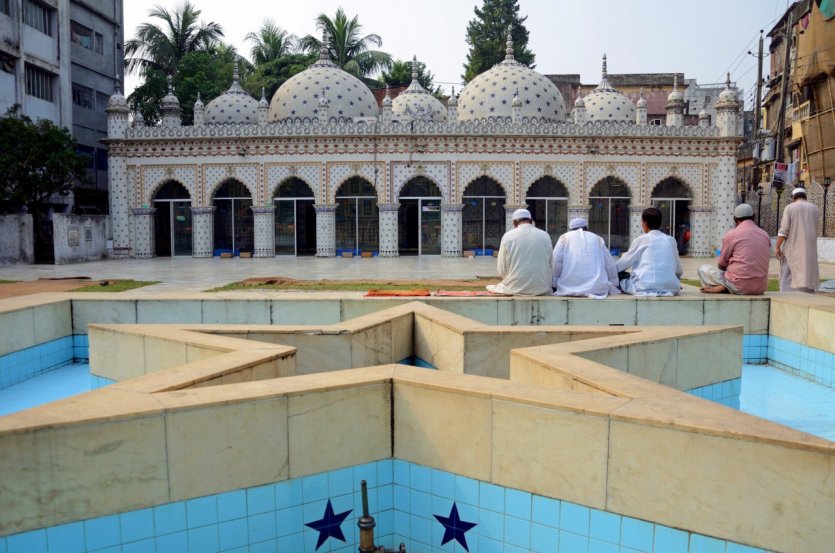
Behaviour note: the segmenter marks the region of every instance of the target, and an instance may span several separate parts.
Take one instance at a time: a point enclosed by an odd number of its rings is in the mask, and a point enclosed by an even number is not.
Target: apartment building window
[[[23,19],[25,24],[49,36],[53,36],[52,21],[52,9],[46,5],[38,3],[34,0],[24,0],[23,5]]]
[[[15,73],[16,59],[6,53],[0,52],[0,71],[7,73],[13,74]]]
[[[71,21],[70,28],[71,42],[91,50],[93,49],[94,39],[94,31],[74,21]]]
[[[25,78],[26,94],[50,102],[54,102],[54,85],[55,75],[47,71],[33,65],[27,64],[25,67]]]
[[[0,13],[6,14],[7,15],[11,15],[11,8],[10,4],[11,0],[0,0]]]
[[[72,97],[73,105],[85,109],[94,109],[93,98],[94,100],[94,91],[90,88],[74,83],[72,85]]]
[[[104,44],[103,35],[99,33],[94,33],[94,51],[99,54],[103,54]]]
[[[108,95],[98,91],[96,91],[96,105],[97,111],[103,112],[107,106],[109,99]]]

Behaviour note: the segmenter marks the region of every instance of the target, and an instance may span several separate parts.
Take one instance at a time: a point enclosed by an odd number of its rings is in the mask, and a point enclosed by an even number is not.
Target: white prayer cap
[[[792,190],[791,196],[792,194],[792,198],[798,194],[806,194],[806,192],[805,188],[801,187],[797,187]]]
[[[753,217],[753,207],[746,203],[743,203],[736,206],[734,210],[734,217],[738,219],[749,217]]]
[[[515,221],[523,219],[532,219],[530,211],[526,209],[518,209],[514,211],[512,216],[512,220]]]
[[[571,220],[569,224],[569,228],[570,230],[574,230],[582,227],[586,227],[588,226],[587,221],[583,218],[576,218]]]

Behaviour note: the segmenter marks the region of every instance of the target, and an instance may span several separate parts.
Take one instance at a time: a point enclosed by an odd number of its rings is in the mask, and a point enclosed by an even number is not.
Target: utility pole
[[[761,127],[761,110],[762,100],[761,96],[762,84],[763,45],[763,30],[760,31],[758,54],[757,82],[755,106],[754,111],[755,118],[754,125],[754,137],[757,142],[759,139],[759,131]]]
[[[793,8],[789,13],[785,29],[784,39],[785,43],[784,58],[784,67],[781,80],[781,86],[780,109],[779,113],[776,160],[783,163],[785,158],[784,151],[784,142],[785,120],[786,113],[789,78],[791,49],[790,49],[792,36],[791,35],[793,23]]]

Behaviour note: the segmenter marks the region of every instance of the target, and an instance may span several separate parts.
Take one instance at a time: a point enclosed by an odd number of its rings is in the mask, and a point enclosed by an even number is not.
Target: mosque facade
[[[367,85],[334,65],[323,50],[317,63],[283,83],[271,100],[251,98],[239,85],[237,71],[230,89],[204,106],[198,97],[192,126],[181,125],[180,106],[171,86],[161,105],[161,125],[150,127],[131,113],[123,94],[113,94],[107,106],[110,194],[114,255],[124,257],[246,255],[384,256],[413,255],[489,255],[497,249],[515,208],[529,207],[536,222],[556,240],[572,217],[585,217],[616,255],[641,233],[640,214],[647,206],[659,206],[665,218],[661,228],[676,237],[681,253],[710,256],[733,221],[739,101],[730,86],[717,98],[715,122],[703,111],[697,126],[684,126],[684,92],[676,87],[667,99],[667,126],[647,125],[646,101],[632,102],[608,83],[605,55],[600,85],[568,109],[557,87],[544,76],[515,61],[510,38],[505,59],[470,82],[444,105],[413,78],[411,85],[393,100],[387,95],[379,107]]]

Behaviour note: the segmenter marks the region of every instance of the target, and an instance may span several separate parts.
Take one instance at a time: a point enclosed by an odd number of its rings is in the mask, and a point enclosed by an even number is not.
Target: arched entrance
[[[274,195],[273,201],[276,208],[275,215],[275,251],[277,255],[314,255],[316,251],[316,216],[314,208],[314,194],[310,187],[302,180],[296,177],[292,177],[279,185]]]
[[[254,217],[251,208],[253,202],[249,190],[240,182],[234,179],[227,181],[216,190],[213,199],[213,204],[215,208],[214,219],[214,256],[223,253],[231,253],[238,256],[241,251],[252,252],[254,245]]]
[[[606,177],[596,183],[589,195],[590,210],[589,215],[589,230],[601,236],[616,256],[628,249],[630,241],[629,220],[629,206],[631,197],[627,185],[622,181],[613,177]]]
[[[504,191],[498,183],[489,177],[482,176],[470,183],[464,191],[462,199],[464,204],[462,216],[463,227],[462,232],[462,244],[464,250],[473,250],[478,255],[492,255],[492,251],[498,250],[501,238],[506,230],[504,206],[506,202]]]
[[[344,252],[352,252],[357,255],[364,251],[369,252],[377,252],[379,248],[379,218],[376,192],[371,184],[366,180],[360,177],[352,177],[343,183],[336,193],[336,255],[340,256]]]
[[[439,188],[430,180],[424,177],[415,177],[406,184],[401,190],[399,200],[400,205],[398,219],[399,254],[404,255],[439,255],[441,251],[441,210],[442,194]]]
[[[160,187],[154,196],[153,205],[156,210],[154,218],[154,229],[155,251],[157,256],[165,257],[174,256],[192,256],[192,224],[190,195],[184,186],[175,181],[168,181]]]
[[[669,177],[657,184],[652,193],[652,206],[658,208],[662,215],[662,222],[660,230],[674,237],[678,246],[679,253],[683,255],[688,252],[691,233],[690,228],[690,212],[689,208],[692,200],[692,195],[688,187],[681,181],[673,177]]]
[[[568,225],[568,192],[565,186],[555,178],[548,176],[544,176],[532,184],[528,190],[525,200],[537,227],[547,232],[551,237],[553,245],[555,244],[560,235],[567,231]]]

